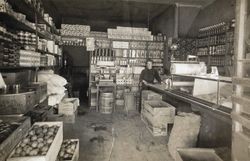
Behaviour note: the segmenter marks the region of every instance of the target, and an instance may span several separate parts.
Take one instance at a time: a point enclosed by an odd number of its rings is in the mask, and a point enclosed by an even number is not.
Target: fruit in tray
[[[55,137],[59,128],[59,126],[53,125],[54,126],[42,125],[34,125],[29,131],[27,136],[22,140],[14,150],[12,157],[18,157],[31,156],[46,155],[49,149],[49,148]]]
[[[77,145],[77,141],[75,140],[64,140],[61,146],[61,148],[59,152],[58,157],[59,161],[67,160],[71,160],[75,151]]]
[[[0,120],[0,144],[7,138],[8,138],[9,135],[12,134],[13,131],[18,128],[18,127],[21,123],[14,122],[12,123],[5,122],[2,120]]]

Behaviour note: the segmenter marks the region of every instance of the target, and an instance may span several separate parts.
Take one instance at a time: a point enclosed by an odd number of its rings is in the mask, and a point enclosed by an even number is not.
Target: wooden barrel
[[[101,93],[100,96],[100,107],[99,105],[100,109],[100,112],[103,113],[109,114],[112,113],[113,109],[114,101],[114,97],[113,93]]]

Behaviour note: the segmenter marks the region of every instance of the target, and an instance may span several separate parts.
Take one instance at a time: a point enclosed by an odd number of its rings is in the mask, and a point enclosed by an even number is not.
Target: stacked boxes
[[[34,67],[38,66],[36,67],[40,66],[40,56],[41,54],[37,52],[32,51],[20,50],[19,53],[20,58],[19,59],[19,65],[25,67]]]
[[[62,24],[61,27],[62,28],[61,31],[61,35],[64,36],[89,36],[90,34],[90,26],[84,25],[76,25],[66,24]]]
[[[20,44],[25,45],[36,45],[36,35],[33,33],[21,31],[17,33],[17,39]]]
[[[115,39],[132,40],[138,40],[153,41],[153,35],[151,35],[151,32],[146,28],[142,28],[126,27],[121,27],[119,26],[115,29],[108,29],[108,38],[111,39]]]
[[[66,123],[73,123],[75,122],[75,118],[77,114],[77,109],[80,104],[79,103],[79,99],[77,98],[66,98],[62,100],[60,104],[59,102],[58,113],[58,114],[62,114],[64,115],[63,117],[63,121]]]

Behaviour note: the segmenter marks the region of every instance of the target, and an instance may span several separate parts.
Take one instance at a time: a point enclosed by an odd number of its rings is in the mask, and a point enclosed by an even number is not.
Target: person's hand
[[[141,81],[146,85],[149,84],[144,80]]]

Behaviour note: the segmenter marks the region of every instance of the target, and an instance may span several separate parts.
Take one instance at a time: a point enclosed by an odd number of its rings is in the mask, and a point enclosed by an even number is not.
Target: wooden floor
[[[76,120],[76,124],[64,124],[64,138],[80,138],[80,156],[79,161],[173,161],[173,159],[171,158],[167,149],[167,137],[153,137],[150,132],[149,132],[140,118],[140,115],[135,113],[128,116],[121,112],[117,112],[110,115],[101,114],[96,112],[80,112]]]

